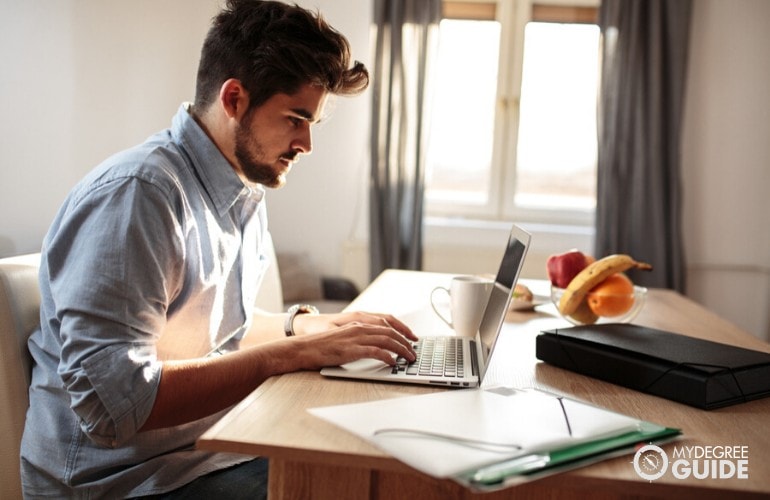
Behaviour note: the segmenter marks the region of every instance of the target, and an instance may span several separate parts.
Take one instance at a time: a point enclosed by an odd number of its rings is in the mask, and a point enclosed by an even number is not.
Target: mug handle
[[[452,322],[446,319],[441,313],[435,305],[434,300],[434,296],[435,292],[441,290],[445,292],[450,297],[450,290],[444,287],[438,286],[431,291],[430,300],[431,306],[436,314],[438,315],[440,319],[446,323],[450,328],[454,329]]]

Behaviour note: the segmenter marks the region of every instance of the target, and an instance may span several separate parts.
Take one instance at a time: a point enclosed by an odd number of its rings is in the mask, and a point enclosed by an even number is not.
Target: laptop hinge
[[[474,354],[478,352],[476,348],[476,341],[470,341],[469,343],[472,353],[475,353],[471,355],[472,375],[477,377],[479,372],[478,365],[478,356]]]

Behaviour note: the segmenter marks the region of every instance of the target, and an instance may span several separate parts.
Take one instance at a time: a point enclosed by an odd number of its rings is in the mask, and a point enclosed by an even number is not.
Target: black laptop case
[[[554,329],[542,332],[536,339],[536,355],[538,359],[559,367],[643,392],[673,400],[703,409],[714,409],[770,395],[770,354],[729,345],[694,338],[679,334],[630,324],[601,324]]]

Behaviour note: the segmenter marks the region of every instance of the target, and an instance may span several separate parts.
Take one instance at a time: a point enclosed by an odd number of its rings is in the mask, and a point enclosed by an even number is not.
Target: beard
[[[243,175],[251,182],[257,183],[270,188],[281,188],[286,182],[287,168],[277,167],[264,161],[265,155],[264,148],[252,132],[252,125],[240,126],[236,130],[234,153],[239,163]],[[289,151],[280,155],[279,159],[294,161],[298,153],[294,151]],[[246,115],[244,121],[248,121]]]

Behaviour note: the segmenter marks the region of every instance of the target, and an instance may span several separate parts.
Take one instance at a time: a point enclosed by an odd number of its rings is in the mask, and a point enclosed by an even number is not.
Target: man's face
[[[278,188],[285,184],[287,174],[299,154],[309,154],[312,150],[311,126],[319,121],[328,95],[323,89],[305,84],[295,95],[276,94],[256,108],[252,109],[243,116],[235,133],[235,154],[241,174],[250,181],[272,188]]]

